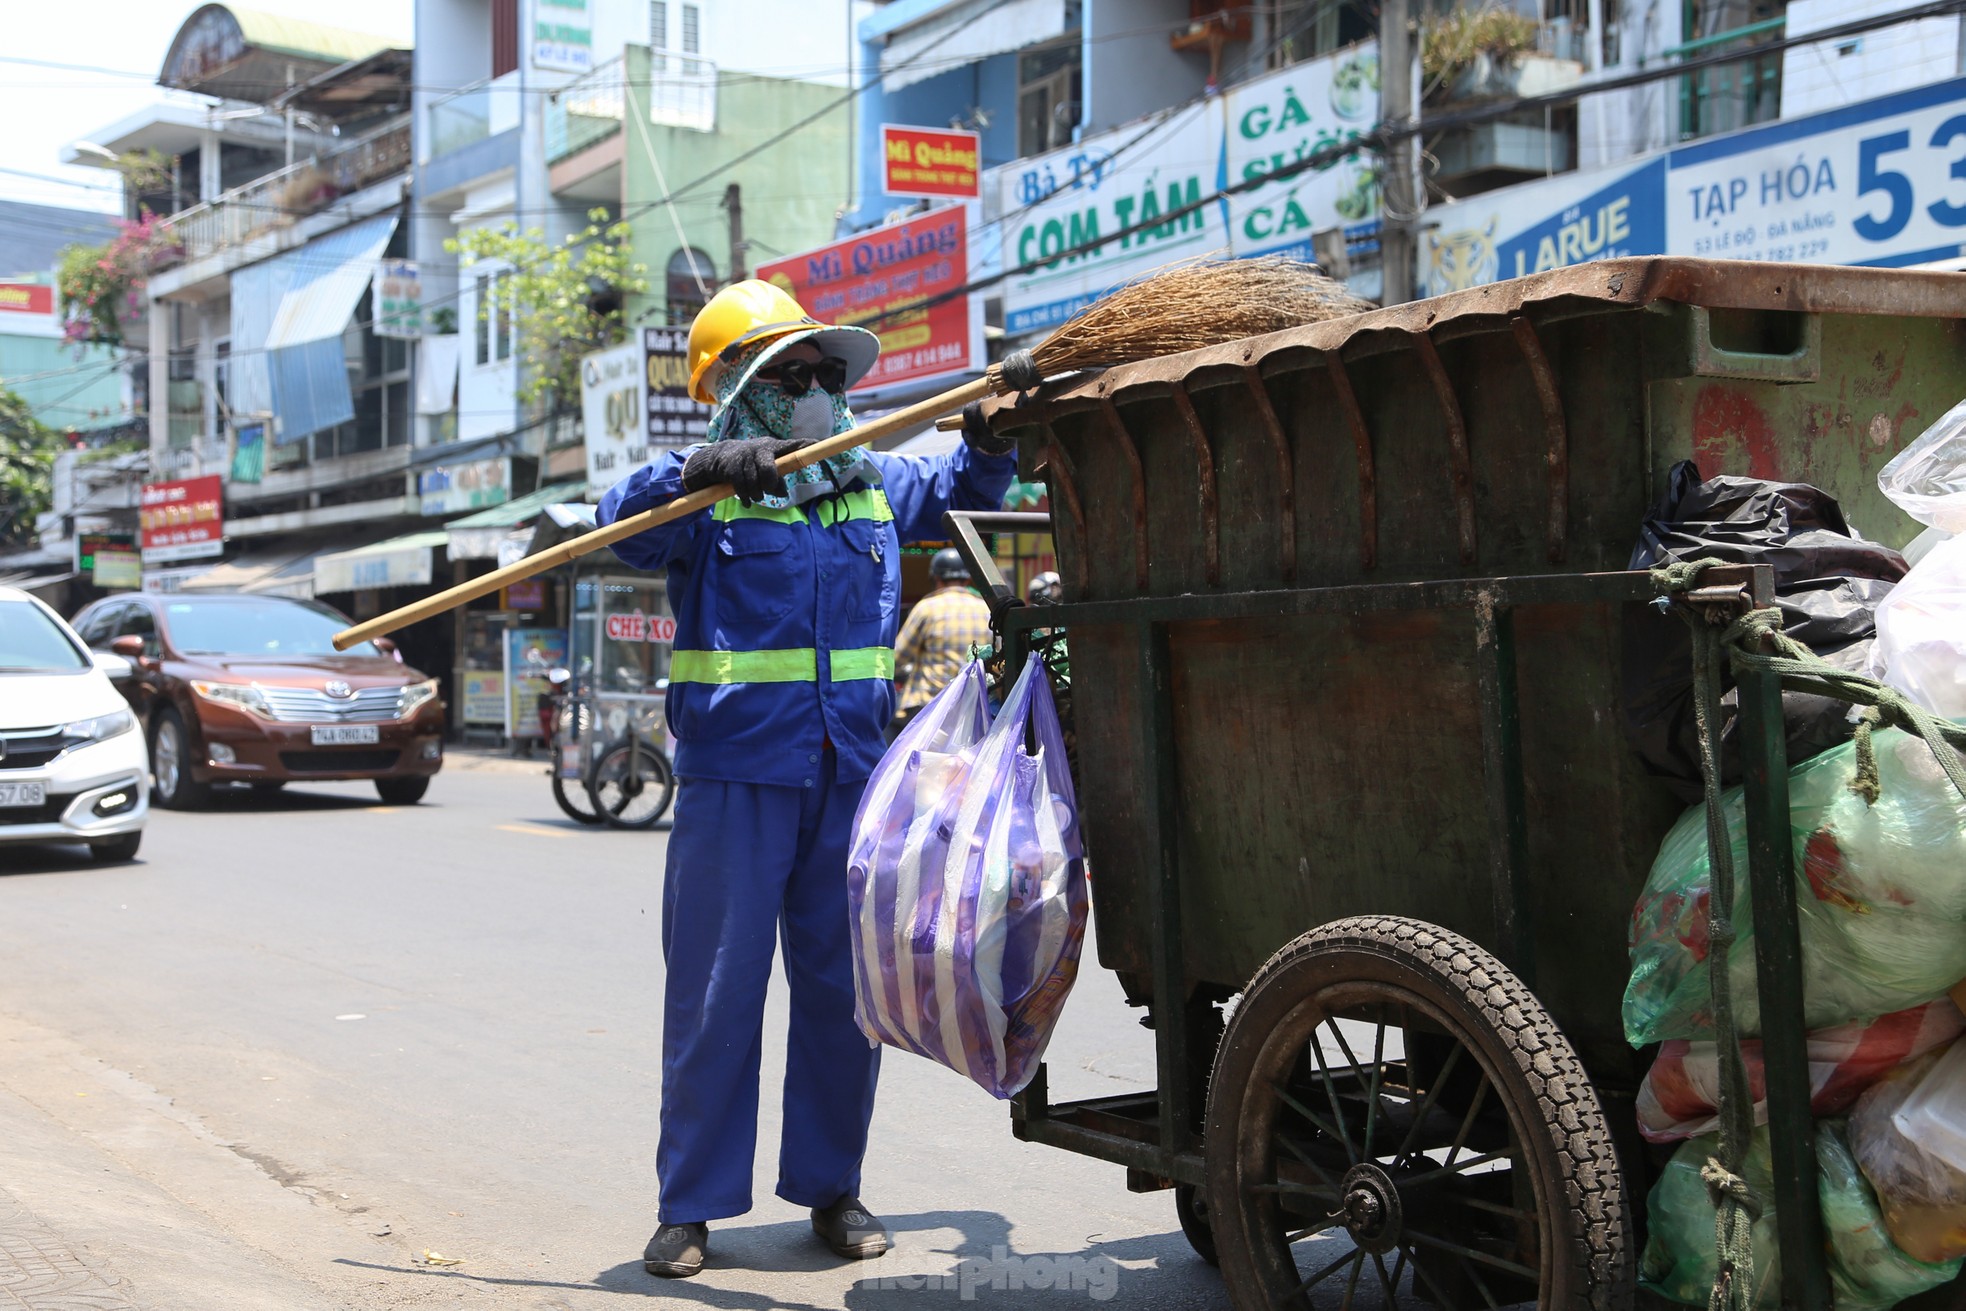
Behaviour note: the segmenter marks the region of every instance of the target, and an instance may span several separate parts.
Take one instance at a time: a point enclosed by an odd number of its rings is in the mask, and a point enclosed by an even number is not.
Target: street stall
[[[1100,954],[1156,1035],[1157,1089],[1054,1104],[1042,1065],[1011,1099],[1013,1133],[1122,1166],[1129,1189],[1173,1188],[1181,1225],[1242,1308],[1360,1305],[1631,1307],[1635,1289],[1702,1304],[1722,1271],[1729,1305],[1884,1307],[1955,1277],[1959,1253],[1940,1242],[1893,1246],[1891,1182],[1918,1173],[1889,1135],[1907,1116],[1825,1109],[1819,1060],[1847,1085],[1860,1076],[1824,1024],[1875,1021],[1822,947],[1824,915],[1899,910],[1812,844],[1831,833],[1849,862],[1899,843],[1859,836],[1917,803],[1938,865],[1920,876],[1966,905],[1966,861],[1953,857],[1966,826],[1938,721],[1899,710],[1918,732],[1858,733],[1886,803],[1873,815],[1844,783],[1866,768],[1848,740],[1789,771],[1796,686],[1859,702],[1877,688],[1783,646],[1771,563],[1632,567],[1634,540],[1676,462],[1833,498],[1868,543],[1893,556],[1919,529],[1877,487],[1879,467],[1966,394],[1961,291],[1951,274],[1662,259],[1604,261],[1055,382],[985,407],[1050,491],[1050,515],[951,514],[950,528],[991,604],[1005,676],[1015,677],[1038,630],[1068,634],[1076,677],[1062,706]],[[1694,636],[1680,676],[1705,705],[1731,665],[1725,794],[1718,722],[1701,719],[1707,811],[1692,810],[1628,743],[1623,704],[1629,635],[1652,624]],[[1714,1060],[1755,1070],[1718,1096],[1719,1136],[1650,1147],[1641,1135],[1642,1086]],[[983,546],[984,533],[1052,532],[1063,604],[1026,607]],[[1887,1104],[1941,1105],[1932,1058],[1906,1070]],[[1630,962],[1669,961],[1704,1004],[1668,1014],[1662,983]],[[1922,1011],[1891,1050],[1905,1060],[1960,1031]],[[1945,1006],[1945,982],[1899,980],[1876,1004]],[[1966,916],[1953,911],[1917,941],[1966,949]]]

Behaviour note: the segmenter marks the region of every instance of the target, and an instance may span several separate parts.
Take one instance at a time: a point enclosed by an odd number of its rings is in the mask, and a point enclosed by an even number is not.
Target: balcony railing
[[[411,158],[411,132],[407,117],[334,153],[302,160],[170,217],[164,225],[174,242],[166,243],[184,259],[195,260],[243,242],[267,230],[288,225],[327,206],[337,198],[409,169]]]
[[[548,99],[545,131],[548,162],[556,164],[623,129],[629,98],[623,59],[615,58],[566,85]],[[647,105],[649,124],[710,132],[715,129],[717,76],[713,61],[654,49],[650,54],[648,85],[635,88]]]
[[[1778,50],[1755,50],[1764,40],[1779,39],[1787,20],[1780,16],[1696,39],[1660,52],[1671,60],[1738,47],[1741,59],[1702,68],[1679,78],[1679,140],[1691,140],[1779,118],[1783,54]]]
[[[493,88],[488,80],[459,89],[430,103],[428,110],[428,158],[434,158],[486,139],[491,135]]]

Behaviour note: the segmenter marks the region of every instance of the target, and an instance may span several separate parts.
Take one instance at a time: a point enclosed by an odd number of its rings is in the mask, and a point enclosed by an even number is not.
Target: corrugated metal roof
[[[293,261],[301,271],[280,300],[264,345],[271,351],[342,336],[364,291],[370,286],[377,264],[397,225],[398,215],[384,214],[325,235],[280,258]]]
[[[247,43],[272,52],[341,63],[360,59],[397,45],[391,39],[291,17],[226,5]]]

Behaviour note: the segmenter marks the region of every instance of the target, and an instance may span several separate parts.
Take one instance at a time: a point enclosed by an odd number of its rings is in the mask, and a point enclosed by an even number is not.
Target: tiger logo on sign
[[[1439,295],[1496,281],[1499,275],[1499,258],[1494,240],[1498,219],[1492,216],[1484,229],[1464,229],[1452,232],[1434,232],[1429,234],[1425,279],[1427,295]]]

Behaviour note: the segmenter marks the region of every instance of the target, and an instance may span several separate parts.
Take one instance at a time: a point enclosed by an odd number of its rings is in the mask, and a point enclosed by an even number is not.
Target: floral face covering
[[[738,390],[755,360],[767,350],[785,343],[771,340],[746,351],[724,369],[716,388],[718,407],[708,426],[709,441],[792,438],[792,417],[797,398],[787,395],[778,385],[757,380]],[[760,503],[775,509],[795,505],[860,485],[880,483],[879,472],[860,450],[853,450],[786,475],[789,497],[765,496]],[[834,435],[851,430],[856,425],[844,396],[822,392],[815,384],[813,392],[831,402]]]

